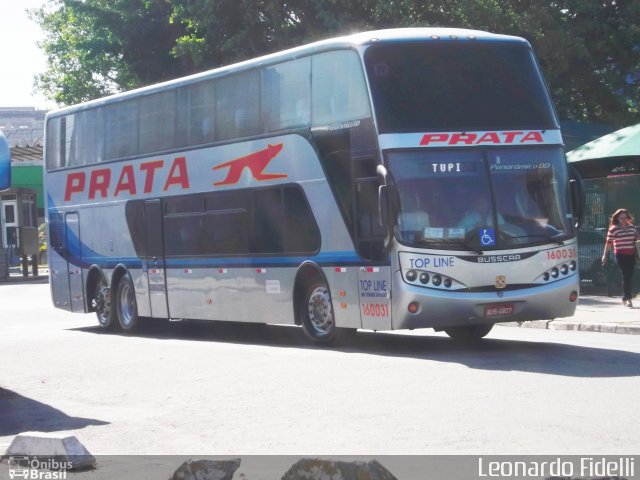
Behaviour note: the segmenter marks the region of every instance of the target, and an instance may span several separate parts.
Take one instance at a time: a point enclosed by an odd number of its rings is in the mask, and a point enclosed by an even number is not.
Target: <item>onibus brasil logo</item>
[[[26,456],[9,456],[8,461],[10,479],[55,480],[63,480],[67,478],[67,471],[72,469],[72,462],[68,461],[61,461],[54,458],[40,459],[36,456],[32,457]]]

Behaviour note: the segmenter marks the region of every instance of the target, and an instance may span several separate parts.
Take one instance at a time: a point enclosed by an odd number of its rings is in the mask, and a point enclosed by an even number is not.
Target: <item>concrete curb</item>
[[[640,335],[640,324],[627,324],[605,323],[584,322],[561,320],[541,320],[537,321],[528,321],[520,324],[516,322],[503,323],[497,324],[501,326],[527,328],[533,328],[553,330],[581,331],[605,333]]]

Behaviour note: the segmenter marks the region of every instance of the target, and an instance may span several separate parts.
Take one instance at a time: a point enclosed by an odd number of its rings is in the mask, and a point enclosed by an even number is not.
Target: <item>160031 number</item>
[[[361,304],[362,312],[363,316],[372,317],[389,317],[389,304],[384,304],[374,303],[372,304]]]
[[[547,251],[547,256],[548,260],[555,260],[572,259],[576,257],[576,251],[574,247],[570,249],[561,249],[551,250]]]

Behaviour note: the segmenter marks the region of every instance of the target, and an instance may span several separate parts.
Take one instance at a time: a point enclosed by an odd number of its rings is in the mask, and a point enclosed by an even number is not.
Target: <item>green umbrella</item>
[[[630,162],[635,165],[640,159],[640,123],[636,125],[624,128],[599,138],[577,148],[567,153],[567,160],[575,165],[585,178],[590,178],[606,176],[613,169],[624,165]]]
[[[573,150],[567,153],[567,158],[571,162],[601,158],[628,156],[640,156],[640,124],[621,129],[592,141]]]

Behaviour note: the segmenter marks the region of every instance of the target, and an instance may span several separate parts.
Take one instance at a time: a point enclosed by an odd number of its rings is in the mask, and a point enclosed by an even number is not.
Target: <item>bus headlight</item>
[[[410,269],[403,273],[403,279],[410,284],[422,287],[444,289],[450,289],[454,290],[464,288],[464,285],[452,278],[438,273],[414,269]]]

